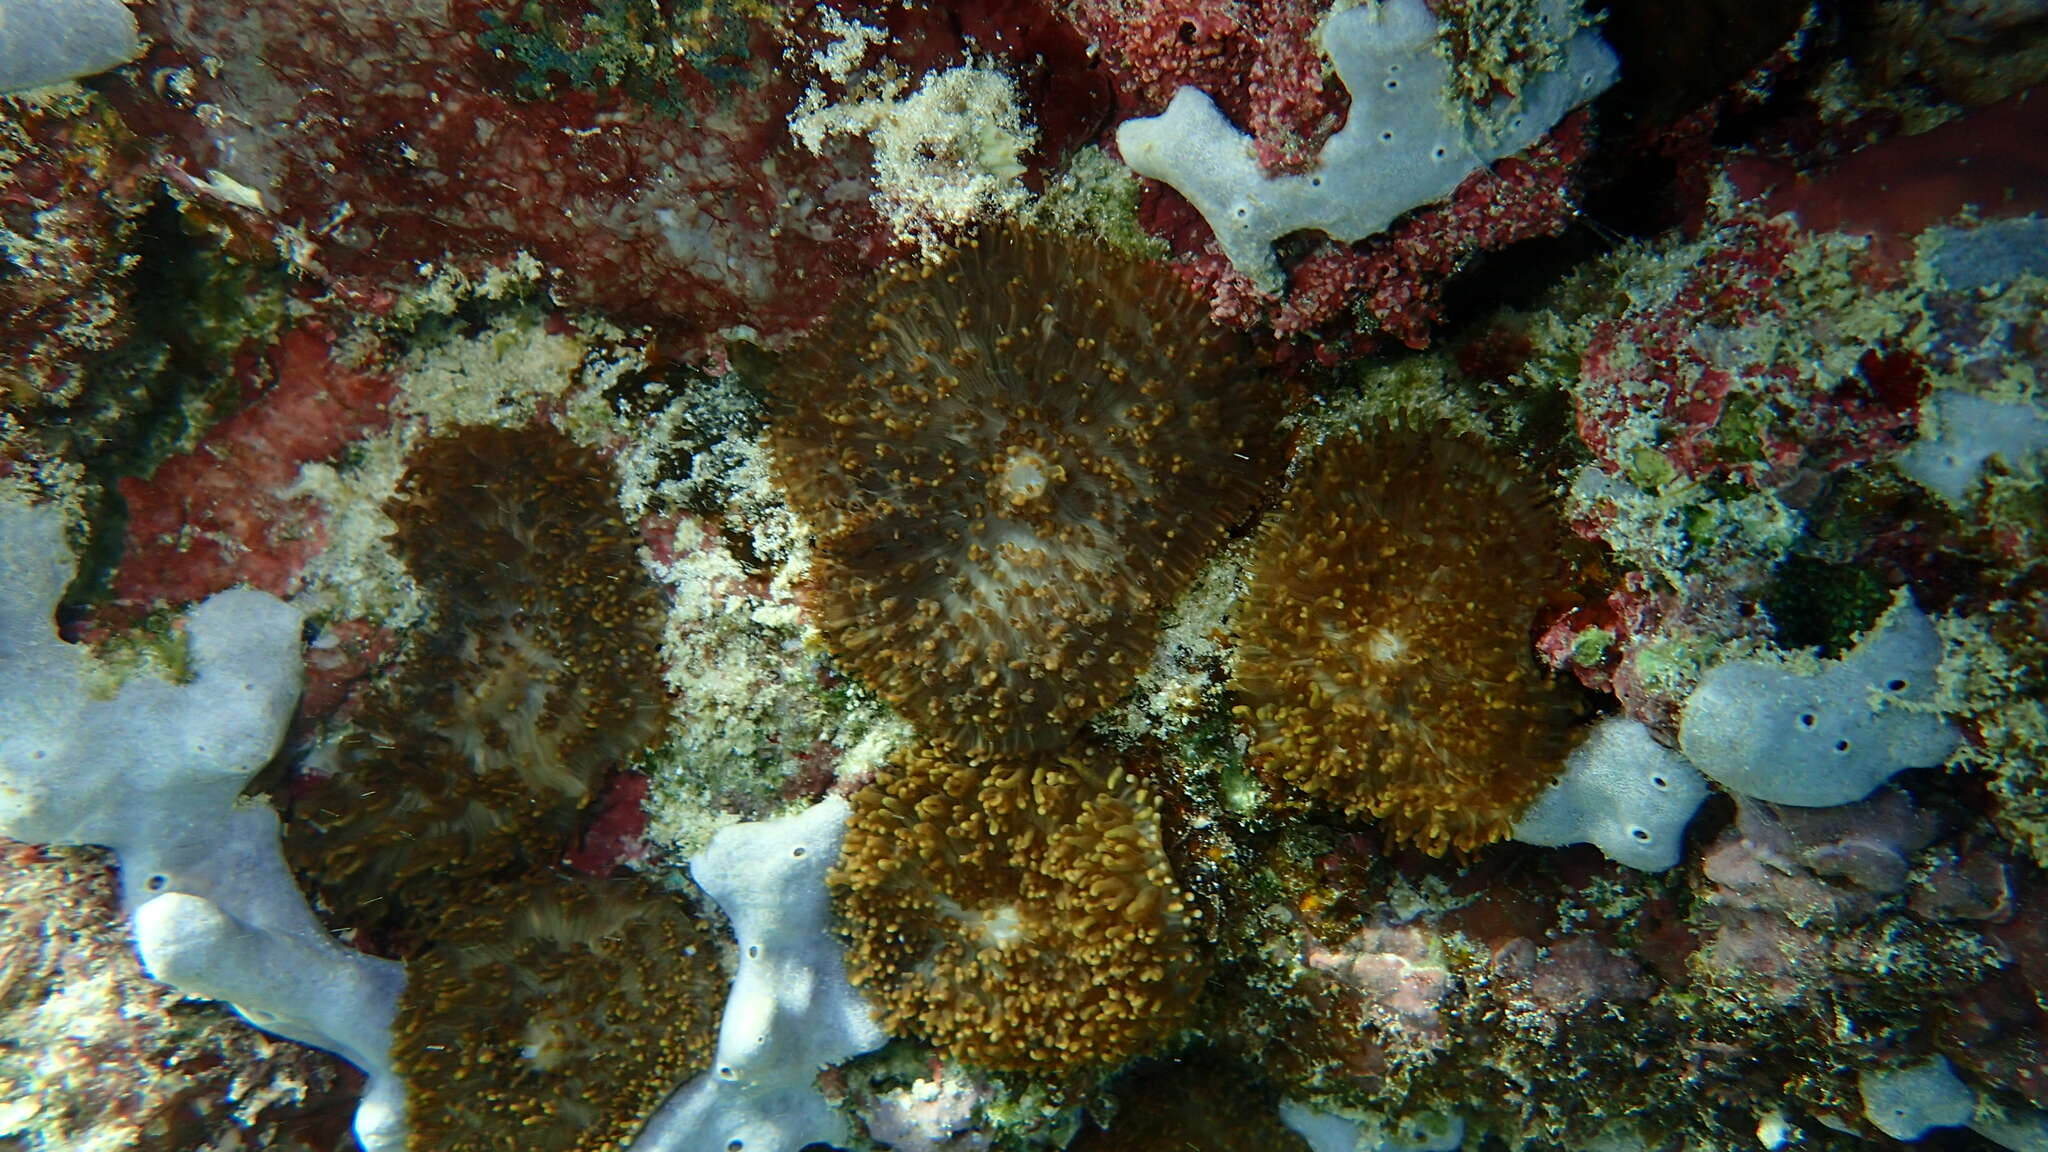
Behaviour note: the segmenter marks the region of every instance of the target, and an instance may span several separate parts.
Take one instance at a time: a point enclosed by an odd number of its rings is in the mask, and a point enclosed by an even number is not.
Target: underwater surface
[[[0,1],[0,1149],[28,1152],[801,1152],[1717,1152],[1894,1147],[2048,1150],[2048,4],[2024,0],[42,0]]]

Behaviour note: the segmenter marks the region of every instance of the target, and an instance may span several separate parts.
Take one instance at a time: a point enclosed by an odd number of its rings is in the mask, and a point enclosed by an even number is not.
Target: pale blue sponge
[[[1517,100],[1500,99],[1481,111],[1476,129],[1457,105],[1448,63],[1439,50],[1440,24],[1422,0],[1383,0],[1332,14],[1319,28],[1322,45],[1352,99],[1346,126],[1328,140],[1315,169],[1298,175],[1270,176],[1261,168],[1251,138],[1231,124],[1208,95],[1193,87],[1180,87],[1161,116],[1128,120],[1116,130],[1117,147],[1133,170],[1172,185],[1204,215],[1229,261],[1265,291],[1276,294],[1285,286],[1271,244],[1296,230],[1318,230],[1346,243],[1372,236],[1409,210],[1447,198],[1468,175],[1494,160],[1519,152],[1541,138],[1566,112],[1606,89],[1617,77],[1617,59],[1595,33],[1583,30],[1566,39],[1562,66],[1530,78]],[[1560,22],[1577,18],[1571,0],[1555,0],[1542,6],[1544,19]]]
[[[796,1152],[813,1143],[845,1143],[850,1137],[847,1124],[815,1087],[821,1069],[882,1046],[889,1039],[874,1020],[870,1007],[846,979],[841,941],[830,932],[831,902],[826,877],[838,858],[851,808],[843,798],[829,795],[815,805],[786,817],[725,827],[691,863],[691,875],[729,917],[739,949],[738,969],[724,1009],[712,1070],[683,1086],[653,1116],[629,1152]]]
[[[1732,792],[1771,803],[1813,807],[1835,806],[1861,800],[1899,771],[1942,764],[1959,740],[1956,729],[1931,707],[1942,644],[1933,624],[1902,589],[1889,609],[1851,651],[1836,660],[1797,660],[1765,655],[1723,662],[1706,672],[1682,710],[1679,733],[1681,750],[1702,772]]]
[[[1923,404],[1922,436],[1896,457],[1895,465],[1924,487],[1956,505],[1965,503],[1988,462],[1996,456],[2015,471],[2028,467],[2036,455],[2048,447],[2048,413],[2031,403],[2001,401],[1970,393],[1941,389],[1933,393]]]
[[[391,1029],[405,977],[401,965],[341,946],[319,925],[282,857],[276,815],[265,802],[240,796],[250,777],[277,753],[300,694],[303,671],[299,612],[267,593],[239,588],[210,597],[185,619],[193,676],[180,685],[146,676],[130,679],[110,696],[94,692],[93,656],[57,636],[52,616],[74,568],[56,509],[0,501],[0,717],[0,835],[31,842],[104,845],[118,854],[124,905],[132,916],[138,953],[150,974],[190,996],[226,1001],[251,1023],[283,1037],[338,1053],[369,1074],[369,1086],[355,1122],[358,1139],[369,1152],[396,1152],[404,1146],[404,1091],[390,1064]]]
[[[1563,776],[1535,802],[1516,825],[1513,839],[1543,847],[1590,842],[1616,862],[1644,871],[1665,871],[1679,862],[1685,829],[1709,791],[1703,778],[1681,755],[1656,743],[1648,728],[1633,719],[1617,716],[1603,719],[1569,756]]]

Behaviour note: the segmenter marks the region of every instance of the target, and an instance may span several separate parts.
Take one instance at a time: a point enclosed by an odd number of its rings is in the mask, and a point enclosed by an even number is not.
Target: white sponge
[[[1456,107],[1448,63],[1438,49],[1439,23],[1422,0],[1371,0],[1330,16],[1319,28],[1323,47],[1352,99],[1346,126],[1329,139],[1315,169],[1298,175],[1270,176],[1262,170],[1251,138],[1231,125],[1208,95],[1192,87],[1180,87],[1162,116],[1129,120],[1117,128],[1117,146],[1132,169],[1175,187],[1204,215],[1227,258],[1263,290],[1277,295],[1285,285],[1271,245],[1288,233],[1313,228],[1347,243],[1381,232],[1402,212],[1446,198],[1472,171],[1533,144],[1566,112],[1607,89],[1617,75],[1617,59],[1594,32],[1582,31],[1567,40],[1563,67],[1531,77],[1517,102],[1501,100],[1487,110],[1490,130],[1474,133]],[[1571,0],[1544,4],[1546,18],[1558,21],[1574,18]]]
[[[1681,750],[1702,772],[1734,793],[1773,803],[1815,808],[1860,801],[1899,771],[1943,763],[1960,738],[1950,722],[1930,709],[1943,645],[1932,624],[1902,589],[1889,609],[1852,650],[1839,659],[1798,663],[1767,656],[1732,660],[1709,669],[1683,707],[1679,733]]]
[[[1544,847],[1589,842],[1618,863],[1645,871],[1663,871],[1678,863],[1685,829],[1709,790],[1701,774],[1677,753],[1658,744],[1644,724],[1619,715],[1602,720],[1568,758],[1564,774],[1524,814],[1513,832],[1516,840]]]
[[[729,916],[740,951],[739,967],[727,1000],[712,1071],[684,1086],[656,1113],[632,1147],[632,1152],[796,1152],[811,1143],[844,1143],[848,1127],[815,1088],[820,1070],[887,1042],[867,1005],[845,978],[842,945],[830,932],[830,896],[825,877],[838,858],[851,808],[844,799],[830,795],[811,808],[784,818],[727,827],[691,863],[692,876]]]

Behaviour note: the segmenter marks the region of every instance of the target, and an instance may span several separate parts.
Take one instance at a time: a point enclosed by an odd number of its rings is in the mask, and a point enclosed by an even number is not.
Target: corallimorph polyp
[[[1320,446],[1261,533],[1239,630],[1236,712],[1251,728],[1253,761],[1346,815],[1377,818],[1391,837],[1438,855],[1451,848],[1467,850],[1507,837],[1520,813],[1560,771],[1571,740],[1575,697],[1539,668],[1531,642],[1532,620],[1559,576],[1562,530],[1543,493],[1476,441],[1409,430],[1336,435]]]
[[[1204,964],[1187,931],[1190,917],[1165,858],[1157,805],[1138,777],[1145,765],[1141,755],[1110,752],[1084,740],[1061,752],[970,765],[932,747],[911,751],[854,797],[855,812],[833,881],[850,940],[847,969],[891,1033],[925,1038],[958,1059],[991,1068],[1059,1070],[1114,1066],[1167,1038],[1182,1025],[1201,985]]]
[[[995,230],[937,264],[907,265],[887,274],[788,360],[776,390],[783,401],[771,435],[781,483],[817,533],[815,609],[832,651],[931,738],[982,756],[1057,747],[1126,688],[1146,658],[1160,610],[1182,592],[1230,526],[1250,513],[1284,453],[1276,405],[1251,371],[1235,338],[1208,323],[1203,307],[1169,273],[1113,252],[1030,230]]]

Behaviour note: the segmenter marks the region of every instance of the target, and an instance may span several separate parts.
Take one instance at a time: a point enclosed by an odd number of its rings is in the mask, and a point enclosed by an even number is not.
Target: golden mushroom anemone
[[[1183,592],[1227,530],[1251,512],[1285,453],[1275,404],[1251,372],[1239,340],[1208,322],[1203,305],[1166,270],[1071,239],[1018,229],[992,231],[938,264],[908,265],[886,274],[781,365],[771,440],[779,482],[816,533],[813,605],[834,655],[906,714],[926,737],[977,755],[1010,755],[1058,747],[1127,688],[1147,657],[1161,610]]]
[[[908,753],[860,793],[833,883],[837,907],[849,934],[848,971],[892,1033],[923,1038],[960,1060],[990,1068],[1056,1070],[1116,1065],[1170,1037],[1184,1022],[1203,978],[1203,962],[1188,933],[1191,917],[1164,856],[1157,804],[1141,782],[1142,759],[1080,743],[1060,753],[968,764],[929,746]]]
[[[1534,617],[1558,579],[1563,530],[1544,493],[1475,439],[1385,428],[1374,433],[1339,433],[1320,445],[1261,532],[1237,629],[1236,712],[1251,732],[1253,762],[1338,811],[1379,820],[1392,839],[1438,854],[1505,839],[1520,814],[1561,771],[1577,713],[1575,695],[1539,666],[1530,640]]]

